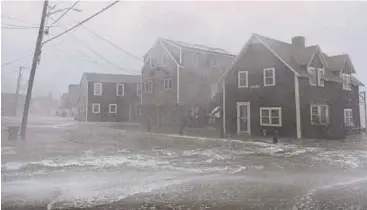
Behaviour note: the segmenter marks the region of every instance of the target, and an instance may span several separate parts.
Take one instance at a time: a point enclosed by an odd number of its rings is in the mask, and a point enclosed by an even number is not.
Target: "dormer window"
[[[318,86],[320,87],[324,87],[325,79],[324,74],[324,72],[325,74],[324,69],[318,69]]]
[[[347,74],[342,74],[343,86],[343,90],[351,90],[351,75]]]
[[[195,54],[194,59],[194,66],[197,67],[199,66],[199,62],[200,56],[199,54]]]
[[[310,73],[310,78],[309,82],[311,86],[316,86],[317,79],[316,70],[314,67],[308,67],[308,70],[307,68],[309,75]]]
[[[164,67],[168,65],[168,58],[166,54],[163,54],[162,57],[162,67]]]
[[[157,66],[157,62],[155,57],[151,57],[150,60],[150,67],[156,67]]]

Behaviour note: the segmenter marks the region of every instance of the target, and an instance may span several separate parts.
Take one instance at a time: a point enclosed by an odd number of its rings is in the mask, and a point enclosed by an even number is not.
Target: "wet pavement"
[[[367,140],[364,136],[352,137],[343,141],[305,140],[284,142],[274,145],[266,141],[246,141],[158,134],[150,134],[134,130],[112,129],[108,124],[90,123],[82,123],[56,118],[34,118],[30,123],[26,142],[2,140],[2,208],[9,209],[77,209],[81,208],[94,209],[293,209],[367,209]],[[10,118],[5,122],[13,122]]]

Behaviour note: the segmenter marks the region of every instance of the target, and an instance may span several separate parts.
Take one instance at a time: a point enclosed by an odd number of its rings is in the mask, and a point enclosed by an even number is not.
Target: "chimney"
[[[302,36],[296,36],[292,38],[292,45],[296,47],[297,48],[305,48],[305,38]]]

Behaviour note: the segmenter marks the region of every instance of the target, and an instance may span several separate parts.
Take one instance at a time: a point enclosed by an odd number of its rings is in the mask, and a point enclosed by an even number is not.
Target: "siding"
[[[226,79],[226,130],[230,133],[237,133],[237,111],[236,102],[250,102],[251,111],[251,134],[255,136],[261,135],[260,116],[260,107],[282,107],[282,127],[263,127],[270,130],[275,129],[279,130],[279,135],[284,136],[296,136],[295,94],[294,89],[294,73],[290,70],[275,56],[261,44],[252,44],[245,53],[234,67]],[[263,68],[275,68],[276,86],[268,87],[263,86]],[[249,88],[237,88],[237,71],[244,70],[248,71],[248,76]],[[253,87],[258,85],[258,88]]]
[[[177,100],[177,66],[175,62],[169,56],[166,50],[162,46],[161,44],[158,44],[154,50],[152,55],[160,62],[163,55],[165,53],[168,59],[168,63],[167,67],[157,68],[151,68],[149,65],[149,60],[142,70],[143,83],[142,84],[142,93],[143,97],[142,101],[143,105],[151,105],[172,104],[176,104]],[[153,80],[153,93],[146,93],[144,90],[144,82],[148,80]],[[164,79],[172,77],[172,82],[173,88],[170,90],[164,90]]]
[[[116,96],[116,83],[102,83],[102,96],[95,96],[93,90],[94,92],[94,83],[89,81],[88,85],[89,89],[88,106],[88,121],[114,122],[128,121],[130,112],[130,103],[132,107],[140,102],[140,98],[136,94],[136,88],[138,84],[124,83],[124,96]],[[92,108],[93,103],[100,103],[100,113],[93,113]],[[117,113],[109,113],[109,104],[117,104]]]

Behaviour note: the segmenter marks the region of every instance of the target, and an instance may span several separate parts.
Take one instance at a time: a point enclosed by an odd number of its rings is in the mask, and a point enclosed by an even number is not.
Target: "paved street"
[[[255,142],[158,134],[150,134],[129,129],[113,129],[107,124],[83,123],[57,118],[31,118],[27,141],[7,141],[2,132],[2,209],[129,209],[171,209],[344,209],[367,209],[367,140],[362,137],[356,137],[341,141],[321,141],[311,140],[275,145],[262,141]],[[8,125],[18,121],[10,118],[4,118],[3,124]]]

